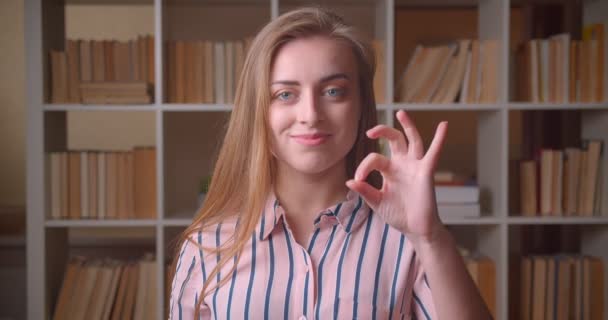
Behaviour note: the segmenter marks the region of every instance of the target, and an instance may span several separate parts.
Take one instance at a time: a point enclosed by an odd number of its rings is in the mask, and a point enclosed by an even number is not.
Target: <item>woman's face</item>
[[[280,48],[276,56],[272,67],[270,88],[271,100],[269,115],[272,143],[272,150],[280,166],[286,166],[301,173],[318,174],[339,165],[344,165],[346,156],[356,140],[358,121],[361,111],[361,103],[356,60],[351,48],[346,43],[320,36],[292,40]]]

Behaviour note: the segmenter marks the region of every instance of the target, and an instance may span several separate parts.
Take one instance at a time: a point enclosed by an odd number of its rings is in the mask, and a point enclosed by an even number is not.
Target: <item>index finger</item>
[[[424,154],[424,148],[422,139],[414,123],[410,118],[405,111],[399,110],[396,115],[397,119],[403,127],[405,133],[408,139],[409,143],[409,148],[408,153],[412,154],[416,159],[421,159]]]
[[[378,125],[373,128],[368,130],[367,133],[368,137],[375,139],[382,137],[388,139],[390,149],[392,154],[396,154],[400,153],[405,154],[407,153],[407,143],[402,133],[395,129],[385,125]]]

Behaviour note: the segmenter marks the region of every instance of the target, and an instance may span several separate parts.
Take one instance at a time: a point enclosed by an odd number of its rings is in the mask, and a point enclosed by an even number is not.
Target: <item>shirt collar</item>
[[[361,196],[353,190],[349,190],[348,194],[344,200],[320,212],[314,221],[314,228],[316,229],[339,224],[345,232],[350,233],[355,230],[367,217],[369,208]],[[265,208],[258,225],[258,240],[265,240],[279,223],[285,212],[274,192],[272,190],[267,198]]]

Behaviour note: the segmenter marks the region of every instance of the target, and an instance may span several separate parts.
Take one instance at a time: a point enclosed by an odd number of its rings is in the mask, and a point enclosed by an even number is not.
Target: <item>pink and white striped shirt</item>
[[[321,212],[314,222],[315,230],[307,244],[299,244],[294,240],[288,223],[284,218],[285,213],[273,193],[269,196],[265,210],[242,254],[236,270],[225,284],[206,296],[201,306],[202,319],[437,319],[430,288],[415,252],[403,234],[380,219],[357,193],[350,191],[344,201]],[[236,226],[236,222],[229,221],[216,225],[211,229],[189,235],[192,242],[186,241],[181,248],[176,273],[173,280],[170,303],[170,320],[193,319],[194,311],[204,282],[210,280],[212,288],[232,267],[234,260],[226,264],[219,275],[213,279],[206,278],[219,259],[217,255],[204,254],[195,243],[207,246],[218,246],[228,239]]]

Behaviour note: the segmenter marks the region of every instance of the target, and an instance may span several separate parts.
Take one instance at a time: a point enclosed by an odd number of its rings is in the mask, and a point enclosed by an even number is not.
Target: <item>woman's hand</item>
[[[361,195],[376,213],[382,217],[385,222],[404,233],[410,241],[418,244],[431,243],[439,233],[443,226],[438,216],[434,185],[434,173],[441,149],[446,136],[447,128],[447,122],[441,122],[438,126],[432,142],[425,155],[423,142],[414,124],[404,111],[398,111],[396,116],[404,129],[407,140],[399,130],[383,125],[379,125],[367,131],[368,137],[373,139],[384,138],[388,140],[391,152],[391,159],[376,153],[370,154],[363,160],[356,170],[354,179],[346,182],[347,186]],[[383,175],[383,184],[380,191],[364,181],[372,170],[378,170]]]

